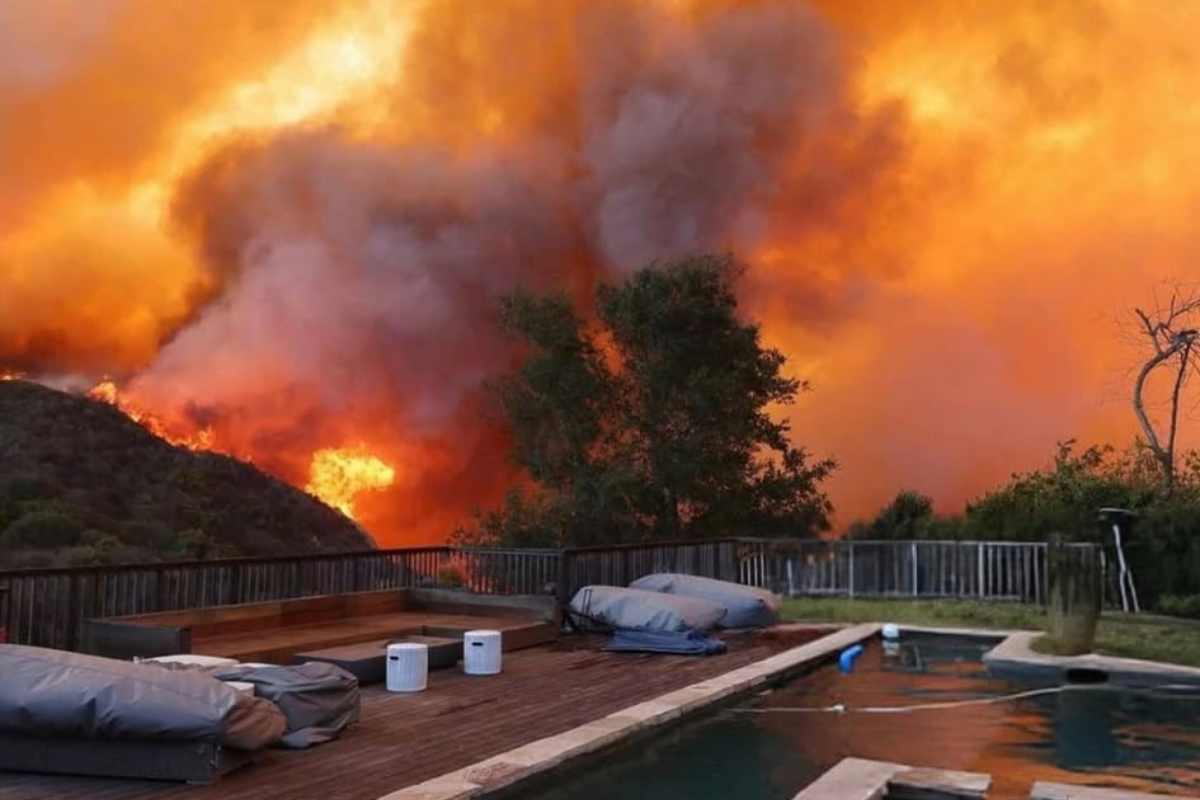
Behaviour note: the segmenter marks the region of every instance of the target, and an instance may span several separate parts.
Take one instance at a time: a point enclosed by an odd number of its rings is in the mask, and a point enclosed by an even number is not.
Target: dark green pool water
[[[827,666],[745,703],[673,729],[648,742],[637,743],[523,795],[526,800],[587,800],[605,798],[750,798],[788,800],[845,756],[989,773],[993,776],[993,798],[1026,797],[1034,779],[1180,794],[1200,794],[1200,700],[1186,696],[1131,692],[1098,687],[1012,701],[901,714],[789,712],[783,708],[823,708],[841,703],[850,709],[953,701],[1015,693],[1037,687],[990,678],[979,659],[993,642],[952,637],[908,637],[898,652],[885,653],[881,643],[871,643],[850,676]]]

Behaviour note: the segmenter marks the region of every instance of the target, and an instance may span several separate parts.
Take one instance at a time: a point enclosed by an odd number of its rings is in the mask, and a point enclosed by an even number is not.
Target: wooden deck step
[[[362,686],[386,681],[386,648],[390,643],[407,642],[426,644],[429,649],[429,670],[454,666],[462,655],[462,640],[416,635],[398,637],[295,653],[294,662],[317,661],[330,663],[342,668],[354,675]]]

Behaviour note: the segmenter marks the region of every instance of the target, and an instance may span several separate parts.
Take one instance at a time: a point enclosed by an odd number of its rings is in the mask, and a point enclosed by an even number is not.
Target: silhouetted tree
[[[534,488],[510,496],[504,508],[481,516],[475,533],[492,540],[571,544],[729,535],[807,535],[827,527],[831,505],[819,485],[835,468],[831,460],[815,460],[790,441],[788,424],[770,415],[769,408],[790,404],[808,383],[783,375],[784,354],[762,345],[758,326],[740,318],[734,285],[739,274],[729,258],[702,256],[649,265],[618,284],[602,284],[596,293],[595,322],[587,325],[565,297],[517,293],[502,301],[501,318],[504,328],[529,346],[521,367],[494,384],[514,437],[513,456],[535,482]]]

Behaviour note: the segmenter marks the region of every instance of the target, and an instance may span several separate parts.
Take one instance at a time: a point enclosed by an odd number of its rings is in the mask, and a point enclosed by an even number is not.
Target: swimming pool
[[[1200,702],[1195,696],[1125,691],[1095,686],[1008,701],[896,713],[866,713],[856,709],[934,704],[1008,695],[1041,687],[989,677],[980,658],[996,641],[962,637],[906,635],[901,646],[888,652],[878,640],[868,644],[853,673],[845,676],[829,665],[740,704],[612,752],[599,761],[559,775],[519,796],[531,800],[588,800],[592,798],[755,798],[787,800],[843,758],[849,756],[992,774],[994,798],[1026,797],[1034,779],[1163,792],[1196,793],[1200,788]],[[849,709],[843,713],[821,710],[840,704]]]

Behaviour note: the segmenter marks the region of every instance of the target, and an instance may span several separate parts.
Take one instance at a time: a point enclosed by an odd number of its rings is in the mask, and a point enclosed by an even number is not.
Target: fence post
[[[560,549],[558,553],[558,574],[556,590],[557,598],[559,605],[565,607],[570,601],[568,582],[569,568],[568,569],[569,557],[569,550],[565,549]]]
[[[239,604],[243,602],[242,596],[243,570],[242,565],[234,564],[230,571],[229,597],[228,604]]]
[[[156,591],[156,598],[157,606],[154,611],[163,611],[167,610],[168,590],[166,575],[166,569],[160,566],[155,569]]]
[[[78,636],[79,638],[78,617],[80,609],[80,575],[72,574],[69,578],[69,584],[66,626],[64,633],[64,649],[75,651],[79,650]]]
[[[918,561],[918,549],[917,544],[915,541],[910,544],[912,559],[912,594],[914,597],[918,596],[918,580],[919,576]]]
[[[848,591],[849,597],[853,598],[855,594],[854,567],[854,558],[855,548],[853,540],[848,543]]]
[[[984,585],[984,544],[980,541],[977,545],[977,588],[978,596],[982,598],[985,594]]]

